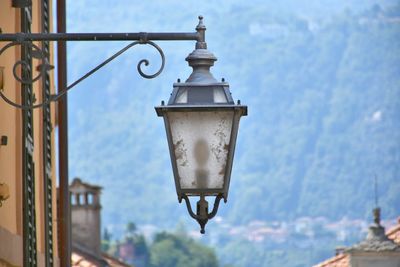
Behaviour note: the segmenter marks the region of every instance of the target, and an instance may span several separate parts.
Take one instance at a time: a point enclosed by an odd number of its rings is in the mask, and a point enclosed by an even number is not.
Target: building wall
[[[101,253],[101,245],[100,222],[100,207],[82,206],[71,206],[72,233],[72,237],[74,244],[77,244],[94,253],[100,255]]]
[[[354,255],[350,255],[350,267],[378,267],[376,266],[383,267],[399,267],[400,265],[400,252],[369,252],[367,253],[362,253]]]
[[[100,187],[87,184],[82,182],[79,178],[75,178],[69,188],[71,199],[71,223],[73,246],[78,246],[96,255],[101,256],[101,218],[100,214],[101,210],[100,197]]]
[[[8,185],[10,196],[0,208],[0,266],[23,266],[23,220],[22,205],[23,201],[22,172],[22,112],[6,103],[0,98],[0,136],[8,136],[8,144],[0,147],[0,183]],[[43,122],[41,109],[36,109],[33,113],[34,137],[34,152],[33,156],[35,164],[35,200],[37,241],[38,263],[40,267],[43,262],[45,251],[44,226],[44,193],[43,144]],[[20,46],[15,46],[6,50],[0,57],[0,67],[4,72],[4,84],[3,93],[15,102],[21,103],[21,86],[14,78],[12,72],[14,63],[20,59]],[[21,31],[20,8],[13,8],[11,1],[0,1],[0,27],[3,33],[13,33]],[[52,185],[53,243],[53,251],[56,263],[58,257],[57,244],[56,177],[54,167],[52,171]],[[32,32],[41,32],[41,0],[32,0]],[[33,86],[33,90],[38,103],[42,101],[41,81],[36,81]],[[51,137],[52,149],[52,165],[55,167],[54,130]],[[54,93],[54,72],[50,71],[51,89]],[[55,108],[53,103],[51,109],[53,126],[55,126]],[[39,64],[38,60],[32,60],[33,71]],[[5,46],[6,42],[0,42],[0,49]],[[52,52],[50,58],[50,65],[54,61]],[[38,75],[35,70],[32,75]],[[35,43],[40,47],[41,43]]]

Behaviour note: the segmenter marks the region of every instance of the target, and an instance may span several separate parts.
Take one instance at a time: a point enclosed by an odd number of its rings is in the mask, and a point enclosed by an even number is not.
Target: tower
[[[100,199],[101,187],[82,182],[80,178],[75,178],[70,186],[71,204],[71,215],[72,235],[72,239],[74,246],[77,246],[82,249],[97,255],[101,255],[101,243],[100,214],[101,210]]]

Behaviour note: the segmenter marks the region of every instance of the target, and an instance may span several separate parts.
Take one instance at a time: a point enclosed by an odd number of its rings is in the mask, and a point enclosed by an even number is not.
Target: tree
[[[136,233],[137,229],[136,224],[133,222],[128,222],[126,228],[126,234],[132,236]]]
[[[102,241],[101,242],[101,250],[105,252],[108,252],[110,248],[111,244],[111,237],[112,237],[111,233],[108,232],[107,228],[104,228]]]
[[[213,249],[207,247],[199,243],[188,237],[181,235],[176,235],[169,233],[163,232],[156,235],[150,251],[150,266],[153,267],[217,267],[219,266],[217,258]]]

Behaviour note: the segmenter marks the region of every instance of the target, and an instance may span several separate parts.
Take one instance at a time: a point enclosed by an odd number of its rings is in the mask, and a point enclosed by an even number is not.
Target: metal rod
[[[58,216],[59,226],[59,249],[60,267],[71,267],[71,221],[69,189],[68,172],[68,114],[67,95],[63,95],[58,103],[58,135],[59,149],[58,153],[59,165],[59,212]],[[58,88],[59,94],[66,90],[67,84],[67,54],[66,42],[62,41],[57,43],[57,62]],[[58,35],[63,35],[66,31],[66,0],[57,0],[57,27]],[[44,38],[39,40],[46,40]]]
[[[59,33],[12,33],[14,34],[4,33],[0,34],[0,41],[16,41],[20,42],[27,41],[135,41],[133,40],[142,41],[146,41],[150,40],[157,41],[182,41],[193,40],[198,41],[202,36],[197,32],[186,32],[178,33],[174,32],[154,33],[141,32],[137,33]]]
[[[22,68],[26,66],[26,62],[20,60],[15,63],[13,69],[14,78],[21,83],[26,84],[31,84],[41,78],[52,66],[47,62],[45,53],[38,46],[33,43],[35,41],[56,41],[60,43],[64,43],[67,41],[131,41],[132,43],[90,71],[68,87],[65,84],[65,91],[59,83],[59,92],[40,104],[32,105],[23,105],[15,103],[0,91],[0,97],[7,103],[17,108],[28,109],[40,108],[50,103],[57,100],[77,84],[85,79],[107,64],[116,57],[123,53],[128,48],[137,44],[148,44],[154,47],[160,53],[162,61],[160,69],[155,74],[147,74],[142,71],[142,65],[148,66],[149,62],[147,59],[140,60],[137,66],[137,70],[142,77],[149,79],[157,77],[162,72],[165,62],[165,58],[162,49],[152,41],[158,40],[163,41],[179,41],[192,40],[196,41],[196,49],[207,49],[207,45],[205,41],[205,32],[206,28],[203,22],[203,17],[199,16],[199,22],[196,28],[196,32],[175,32],[153,33],[144,32],[134,33],[65,33],[66,29],[57,28],[58,33],[24,33],[0,34],[0,42],[11,42],[0,48],[0,55],[9,48],[17,45],[28,46],[35,52],[35,57],[42,61],[39,74],[33,78],[27,79],[18,76],[16,70],[19,65]],[[66,48],[61,44],[59,53],[63,53]],[[66,22],[58,21],[61,26]],[[65,3],[61,6],[65,9]],[[56,12],[63,12],[61,9]],[[58,17],[62,13],[57,13]]]

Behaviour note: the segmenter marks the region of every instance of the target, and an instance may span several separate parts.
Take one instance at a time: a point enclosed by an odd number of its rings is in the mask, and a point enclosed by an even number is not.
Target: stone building
[[[315,267],[400,267],[400,220],[394,228],[385,233],[385,229],[380,222],[380,209],[376,208],[374,211],[374,223],[369,228],[367,237],[359,243],[348,248],[341,249],[338,251],[336,256],[321,263],[314,266]]]
[[[100,224],[101,226],[100,210],[101,212],[100,197],[101,187],[84,183],[79,178],[75,178],[70,185],[71,209],[71,225],[73,245],[75,246],[79,245],[83,249],[93,252],[99,256],[101,252],[101,231]]]
[[[80,178],[75,178],[70,185],[71,208],[72,242],[72,267],[104,267],[109,266],[122,267],[131,266],[111,256],[106,254],[101,251],[101,205],[100,201],[101,187],[83,182]]]

